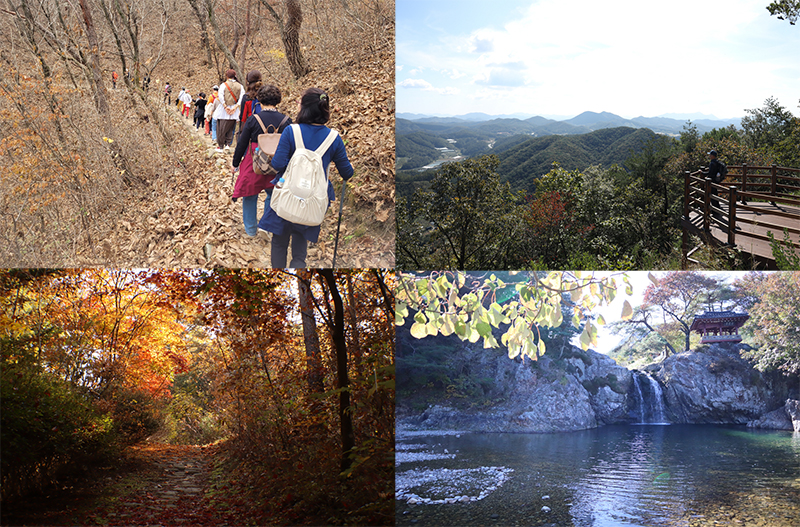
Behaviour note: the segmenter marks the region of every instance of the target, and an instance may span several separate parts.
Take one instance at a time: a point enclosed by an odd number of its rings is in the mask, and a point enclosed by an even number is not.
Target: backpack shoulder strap
[[[260,125],[263,132],[263,133],[267,133],[267,130],[264,125],[263,122],[260,117],[257,113],[254,113],[253,115],[256,119]]]
[[[321,145],[317,148],[315,152],[322,157],[327,151],[335,140],[338,135],[337,130],[330,129],[329,133]]]
[[[280,133],[281,128],[284,127],[284,126],[289,119],[289,116],[287,115],[286,114],[278,126],[277,129]]]
[[[301,148],[306,149],[303,140],[302,135],[299,124],[295,124],[290,126],[293,132],[295,141],[295,148],[297,149]]]

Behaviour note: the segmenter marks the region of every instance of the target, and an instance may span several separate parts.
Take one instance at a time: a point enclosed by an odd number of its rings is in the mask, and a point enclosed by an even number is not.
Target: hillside
[[[637,129],[621,127],[600,130],[586,134],[574,136],[551,136],[530,139],[499,154],[500,160],[498,171],[503,179],[511,182],[513,188],[526,190],[532,192],[535,187],[535,180],[550,171],[554,162],[568,170],[582,169],[599,164],[606,166],[617,164],[621,165],[647,141],[655,137],[655,133],[647,129]]]
[[[2,266],[227,267],[269,267],[270,244],[263,236],[251,239],[243,234],[241,201],[232,202],[231,153],[216,154],[206,135],[196,132],[188,119],[180,117],[173,105],[163,105],[163,87],[168,81],[176,90],[185,85],[193,94],[210,91],[230,65],[219,43],[227,45],[244,72],[260,69],[266,82],[279,86],[284,97],[277,109],[294,117],[297,99],[306,87],[319,86],[327,91],[333,104],[330,126],[341,133],[356,173],[348,186],[339,238],[337,267],[394,267],[394,1],[380,1],[370,6],[341,7],[300,0],[305,17],[299,33],[301,49],[311,71],[295,79],[281,42],[281,29],[269,11],[255,2],[249,16],[249,44],[243,49],[243,34],[235,34],[236,20],[245,20],[245,4],[215,13],[221,36],[203,39],[211,30],[208,17],[192,13],[190,5],[183,0],[148,11],[141,21],[136,42],[142,61],[130,82],[121,75],[116,89],[111,89],[111,70],[123,73],[122,59],[130,55],[115,48],[116,36],[124,49],[132,46],[127,32],[115,33],[95,4],[95,29],[103,43],[98,57],[99,77],[91,78],[91,60],[84,69],[59,60],[61,51],[42,45],[37,55],[24,41],[14,44],[16,74],[5,78],[7,104],[0,117],[4,124],[0,137],[0,247]],[[319,243],[310,246],[307,264],[312,267],[330,266],[337,230],[338,200],[323,222]],[[72,6],[63,13],[68,24],[84,27],[79,7]],[[94,48],[82,31],[74,45],[88,58]],[[5,17],[1,32],[11,38],[25,38]],[[145,93],[140,86],[145,70],[151,74],[151,88]],[[98,113],[96,101],[105,97],[111,111]],[[334,169],[330,173],[339,197],[342,182]],[[46,21],[47,12],[34,10],[32,17]],[[286,20],[286,6],[280,3],[276,12]]]
[[[638,152],[645,143],[657,135],[651,130],[620,127],[600,130],[579,135],[551,135],[533,138],[528,135],[515,135],[498,139],[489,153],[496,154],[500,160],[498,171],[503,181],[509,181],[515,190],[535,191],[535,180],[549,172],[555,162],[567,170],[581,170],[593,165],[610,166],[614,164],[623,165],[632,154]],[[397,173],[397,193],[402,196],[410,197],[416,189],[425,187],[436,171],[432,170],[423,172],[403,170]],[[402,141],[398,135],[398,153]]]

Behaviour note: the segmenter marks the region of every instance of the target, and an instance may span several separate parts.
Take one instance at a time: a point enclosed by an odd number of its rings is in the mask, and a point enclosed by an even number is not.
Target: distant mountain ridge
[[[421,125],[432,124],[445,125],[461,125],[467,127],[480,126],[484,123],[500,120],[508,121],[516,120],[533,125],[529,133],[536,133],[535,127],[547,126],[553,123],[564,123],[559,127],[560,133],[584,133],[595,130],[623,126],[629,126],[635,128],[649,128],[655,132],[673,135],[679,134],[688,120],[691,120],[701,134],[710,131],[715,128],[722,128],[732,125],[741,127],[741,118],[729,119],[715,119],[711,116],[703,114],[693,114],[697,117],[693,119],[691,114],[687,114],[687,118],[676,118],[667,116],[649,117],[640,116],[632,119],[627,119],[609,112],[596,112],[586,111],[570,119],[556,120],[538,116],[528,117],[509,115],[491,115],[483,113],[471,113],[458,116],[440,117],[421,114],[397,113],[395,118],[417,123]],[[545,129],[538,135],[549,135]],[[573,130],[563,124],[575,126]]]

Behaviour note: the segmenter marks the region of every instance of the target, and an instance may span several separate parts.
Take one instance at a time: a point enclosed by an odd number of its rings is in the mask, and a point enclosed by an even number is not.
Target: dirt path
[[[262,232],[252,239],[243,232],[241,199],[234,203],[231,198],[234,182],[230,169],[234,149],[219,153],[215,152],[216,144],[173,107],[168,107],[169,119],[184,128],[176,139],[175,151],[181,163],[175,171],[155,184],[150,197],[143,202],[131,202],[116,231],[102,245],[97,265],[111,261],[130,267],[197,267],[270,268],[270,235]],[[394,267],[394,222],[377,222],[373,209],[351,198],[346,198],[338,246],[336,266],[340,268],[353,267]],[[331,267],[338,217],[338,199],[323,221],[319,242],[309,245],[306,262],[309,267]],[[263,209],[263,192],[258,203],[259,218]],[[351,185],[364,184],[358,177]],[[334,176],[336,189],[338,176]]]
[[[247,522],[243,519],[236,520],[236,513],[229,511],[222,503],[211,499],[212,448],[199,446],[180,446],[160,444],[143,444],[130,448],[128,457],[116,468],[105,467],[105,472],[88,481],[84,480],[67,483],[58,488],[51,488],[45,494],[28,498],[14,507],[10,516],[4,514],[3,525],[34,525],[181,526],[209,526],[240,525]]]

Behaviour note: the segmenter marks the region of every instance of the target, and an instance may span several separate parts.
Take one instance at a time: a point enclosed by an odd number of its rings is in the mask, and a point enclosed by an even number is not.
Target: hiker
[[[264,215],[269,208],[270,199],[274,185],[272,181],[276,175],[256,174],[253,168],[253,153],[258,145],[258,136],[264,132],[255,116],[251,116],[245,123],[237,142],[232,161],[233,172],[238,174],[233,194],[233,199],[242,198],[242,207],[243,221],[246,234],[251,237],[255,237],[258,233],[258,213],[257,209],[259,195],[262,190],[266,190],[266,199],[264,205]],[[280,133],[291,123],[291,119],[278,111],[276,107],[280,102],[282,97],[280,90],[272,85],[262,85],[256,94],[262,110],[257,113],[265,128],[273,126],[276,131]]]
[[[185,90],[183,94],[182,100],[183,104],[182,111],[182,115],[186,117],[186,118],[190,118],[191,107],[193,100],[189,90]]]
[[[194,121],[195,127],[199,130],[203,125],[204,119],[205,109],[207,102],[205,98],[205,93],[200,92],[198,98],[195,102],[195,106]]]
[[[182,114],[183,107],[182,109],[183,100],[183,96],[186,90],[183,86],[176,99],[175,104],[176,106],[180,107]]]
[[[247,74],[246,81],[246,91],[242,101],[242,109],[239,121],[239,130],[237,138],[241,135],[243,127],[247,120],[253,113],[257,113],[259,104],[258,105],[257,92],[263,86],[262,77],[260,72],[256,70],[252,70]],[[254,105],[256,108],[256,112],[254,112]]]
[[[113,89],[116,89],[116,84],[118,79],[118,75],[116,71],[114,69],[112,72],[112,79]]]
[[[213,142],[216,142],[217,138],[216,132],[217,122],[216,118],[213,117],[213,115],[220,103],[218,93],[218,86],[214,85],[212,89],[212,95],[209,101],[210,110],[211,111],[207,110],[207,119],[210,124],[210,131],[211,137]]]
[[[164,97],[164,104],[167,104],[170,98],[170,97],[172,90],[171,84],[168,81],[165,86]]]
[[[707,153],[710,159],[709,165],[706,171],[701,171],[704,176],[710,178],[713,184],[720,184],[724,178],[726,170],[723,163],[717,159],[717,150],[712,150]],[[712,185],[710,189],[710,202],[712,207],[719,207],[720,205],[717,199],[717,189]],[[713,212],[712,216],[719,219],[723,219],[720,213],[716,212]]]
[[[258,229],[273,233],[271,247],[271,264],[273,268],[286,268],[288,248],[291,242],[292,258],[290,268],[302,268],[306,266],[307,244],[317,242],[320,234],[320,225],[312,226],[301,225],[284,220],[270,207],[259,222]],[[320,88],[309,88],[304,91],[298,102],[298,113],[295,120],[300,131],[305,149],[315,150],[322,145],[331,130],[325,125],[330,117],[330,97]],[[342,137],[337,135],[333,143],[322,156],[322,165],[326,170],[332,161],[343,180],[347,181],[353,174],[354,170],[348,158]],[[281,178],[296,148],[293,130],[288,129],[283,133],[271,165],[278,171],[275,181]],[[332,183],[328,178],[327,189],[329,205],[336,198]]]
[[[219,88],[219,94],[220,104],[212,116],[217,119],[217,141],[218,145],[216,152],[220,153],[230,148],[233,139],[234,129],[239,117],[241,108],[242,100],[245,92],[244,88],[236,79],[236,74],[233,69],[229,69],[226,73],[226,80]]]
[[[143,81],[143,87],[144,91],[147,91],[149,87],[150,81],[151,83],[151,78],[149,73],[147,73],[144,78]]]

